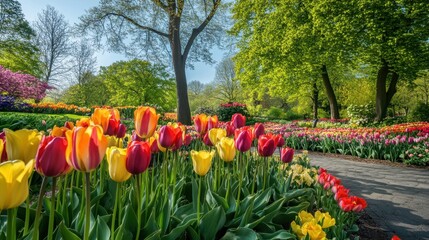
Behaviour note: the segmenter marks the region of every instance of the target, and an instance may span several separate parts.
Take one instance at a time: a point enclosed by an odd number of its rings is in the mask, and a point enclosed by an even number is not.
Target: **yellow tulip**
[[[17,207],[27,199],[29,192],[29,188],[28,179],[31,174],[33,170],[34,161],[32,160],[25,164],[23,161],[16,160],[12,161],[7,161],[0,164],[0,210],[10,209]]]
[[[121,148],[123,147],[123,143],[122,140],[121,140],[114,136],[106,136],[107,138],[108,143],[107,147],[118,147],[118,140],[119,142],[119,147]]]
[[[4,143],[2,139],[0,139],[0,164],[2,161],[3,151],[5,150],[4,147],[5,144]]]
[[[134,115],[135,131],[138,136],[142,138],[148,138],[152,136],[156,129],[160,115],[156,114],[156,110],[154,109],[155,108],[142,106],[140,107],[134,111]]]
[[[8,160],[16,160],[18,159],[28,163],[30,160],[35,158],[39,144],[41,140],[42,134],[35,130],[22,129],[17,131],[13,131],[9,129],[4,129],[6,137],[6,149]]]
[[[303,234],[301,228],[301,226],[295,223],[297,222],[293,221],[292,220],[291,227],[292,231],[298,236],[298,239],[300,239],[304,237],[306,236],[304,235]]]
[[[308,222],[310,222],[315,219],[314,218],[312,214],[307,212],[308,211],[304,211],[304,210],[299,212],[298,216],[302,224]]]
[[[108,164],[109,166],[109,174],[112,180],[116,181],[117,182],[123,182],[129,179],[132,175],[132,174],[127,171],[126,166],[126,157],[127,149],[123,148],[112,147],[108,147],[106,152]]]
[[[77,127],[72,131],[66,133],[68,144],[66,152],[67,162],[75,169],[79,171],[85,172],[89,172],[97,168],[104,156],[106,152],[108,142],[106,137],[103,133],[102,127],[98,125],[92,125],[87,127]]]
[[[311,240],[322,240],[326,239],[326,234],[323,230],[321,226],[314,221],[309,221],[311,222],[307,222],[302,225],[301,230],[304,236],[308,236],[306,235],[308,234]]]
[[[222,160],[226,162],[230,162],[233,161],[234,158],[236,153],[236,149],[234,143],[234,139],[226,137],[223,137],[216,145],[216,147],[219,155]]]
[[[211,152],[204,150],[200,151],[196,151],[192,150],[191,152],[191,156],[195,173],[196,173],[201,176],[205,176],[209,170],[210,169],[212,160],[215,153],[213,149]]]
[[[335,225],[336,221],[335,218],[332,218],[329,213],[330,212],[321,213],[320,211],[316,211],[315,216],[316,221],[321,224],[322,228],[328,228]]]
[[[215,145],[223,138],[226,137],[227,134],[225,129],[215,128],[213,128],[209,130],[209,138],[212,144]]]

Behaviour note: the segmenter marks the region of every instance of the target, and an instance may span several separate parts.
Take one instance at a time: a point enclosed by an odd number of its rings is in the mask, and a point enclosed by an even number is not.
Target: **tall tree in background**
[[[215,80],[214,81],[217,87],[222,99],[227,102],[233,102],[237,101],[239,96],[240,90],[240,82],[236,79],[235,74],[234,63],[231,58],[225,58],[217,65],[216,70]]]
[[[73,74],[73,82],[81,85],[85,83],[86,76],[90,73],[94,74],[97,60],[94,54],[94,50],[91,46],[86,39],[82,39],[77,42],[74,45],[71,52],[71,58],[72,68],[71,70]]]
[[[328,70],[336,67],[346,61],[347,56],[344,52],[345,45],[340,46],[335,43],[338,39],[326,35],[320,26],[320,22],[325,16],[317,13],[319,9],[328,7],[326,1],[292,0],[277,2],[270,2],[265,4],[263,0],[248,1],[242,0],[236,2],[233,10],[235,22],[232,32],[235,36],[240,37],[239,47],[240,51],[235,58],[237,64],[238,78],[252,85],[256,76],[262,89],[268,88],[275,92],[277,87],[284,92],[288,88],[292,88],[300,80],[304,83],[308,83],[308,88],[313,88],[313,81],[307,81],[308,77],[320,79],[324,86],[326,95],[330,105],[331,119],[339,119],[339,112],[337,100]]]
[[[36,44],[41,53],[41,60],[44,65],[42,80],[53,85],[58,85],[64,76],[70,69],[67,62],[67,59],[70,53],[70,36],[69,25],[65,20],[63,15],[58,12],[54,7],[48,5],[42,12],[38,14],[38,20],[34,23],[34,27],[37,36],[36,40]]]
[[[185,69],[189,59],[212,62],[210,50],[214,43],[219,44],[225,22],[215,18],[215,14],[222,7],[221,0],[194,0],[190,1],[160,0],[143,1],[133,0],[101,0],[99,6],[92,8],[81,19],[80,29],[84,31],[93,31],[95,39],[99,42],[104,36],[110,48],[117,52],[124,52],[135,57],[145,56],[150,60],[166,64],[165,60],[170,59],[169,65],[173,66],[176,82],[178,121],[187,124],[191,123],[186,74]]]
[[[15,0],[0,0],[0,65],[12,70],[13,71],[20,71],[38,77],[41,75],[41,65],[38,59],[38,50],[36,46],[31,43],[32,39],[36,36],[34,32],[25,18],[21,8],[21,4]]]

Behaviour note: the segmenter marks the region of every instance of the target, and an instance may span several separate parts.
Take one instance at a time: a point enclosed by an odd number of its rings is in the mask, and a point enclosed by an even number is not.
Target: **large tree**
[[[39,77],[41,73],[40,64],[38,60],[38,49],[30,42],[35,36],[34,32],[25,18],[21,8],[21,4],[15,0],[0,0],[0,65],[5,67],[14,71],[19,71]]]
[[[299,81],[308,84],[308,88],[313,88],[313,80],[309,81],[307,79],[319,79],[323,84],[326,96],[329,102],[332,120],[339,118],[339,112],[337,100],[332,83],[331,72],[343,64],[348,62],[349,55],[344,53],[346,45],[336,45],[337,37],[326,36],[320,23],[327,16],[319,14],[319,9],[329,8],[325,1],[291,0],[278,2],[274,1],[266,3],[262,0],[248,1],[242,0],[235,3],[233,12],[236,22],[231,32],[240,38],[238,46],[240,51],[235,58],[237,65],[237,72],[239,80],[251,84],[256,77],[262,85],[269,89],[280,88],[284,93],[286,88],[291,88]]]
[[[154,65],[146,61],[136,59],[128,61],[122,61],[116,62],[107,67],[102,67],[99,76],[104,82],[109,92],[109,103],[116,106],[127,105],[132,105],[136,106],[148,103],[152,104],[156,104],[160,106],[165,110],[171,111],[174,107],[176,98],[175,97],[175,86],[174,81],[164,69],[161,65]]]
[[[64,15],[60,14],[54,7],[48,5],[42,12],[38,14],[38,18],[34,23],[34,27],[37,36],[36,40],[36,44],[42,54],[40,58],[43,63],[43,71],[42,80],[53,85],[58,85],[64,76],[70,69],[67,62],[69,57],[71,44],[70,39],[70,31],[69,26],[65,19]]]
[[[149,1],[127,0],[102,0],[98,6],[91,9],[81,19],[80,29],[84,31],[91,31],[98,42],[104,38],[111,49],[118,52],[124,52],[135,57],[145,56],[150,60],[166,64],[165,60],[170,60],[168,65],[173,66],[176,82],[178,121],[187,124],[191,124],[186,75],[185,70],[188,60],[200,60],[212,62],[210,50],[214,43],[219,44],[225,22],[216,19],[215,15],[221,7],[221,0],[194,0],[190,1],[178,0],[153,0]]]

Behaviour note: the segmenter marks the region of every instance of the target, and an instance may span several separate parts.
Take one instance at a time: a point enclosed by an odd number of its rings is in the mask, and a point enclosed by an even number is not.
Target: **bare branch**
[[[204,21],[200,24],[198,28],[194,28],[192,31],[192,33],[186,45],[184,50],[183,55],[184,62],[186,62],[187,57],[194,41],[197,36],[201,33],[213,17],[215,13],[221,2],[221,0],[214,0],[214,4],[209,14]]]
[[[104,14],[100,19],[105,18],[109,16],[115,16],[120,17],[124,19],[135,26],[143,30],[146,30],[154,33],[159,35],[160,36],[169,38],[167,37],[169,36],[168,34],[161,31],[155,29],[151,27],[145,26],[140,24],[133,19],[125,15],[118,13],[111,12]]]
[[[168,10],[168,6],[166,5],[162,2],[160,1],[162,0],[152,0],[153,2],[154,3],[165,11],[167,12]]]

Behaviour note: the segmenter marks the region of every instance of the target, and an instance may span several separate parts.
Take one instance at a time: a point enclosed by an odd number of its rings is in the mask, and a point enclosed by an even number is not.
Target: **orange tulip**
[[[142,106],[137,109],[134,112],[135,133],[140,137],[143,138],[147,138],[151,137],[154,133],[158,124],[159,114],[156,114],[156,110],[155,109],[151,107]]]
[[[207,130],[209,130],[213,128],[217,128],[218,126],[218,119],[217,115],[213,115],[215,116],[211,116],[207,117]]]
[[[116,109],[98,108],[97,107],[91,117],[91,119],[95,125],[101,125],[103,129],[103,133],[110,136],[116,135],[120,122],[120,115],[118,110]]]
[[[92,125],[87,127],[78,127],[73,130],[66,133],[67,137],[68,145],[66,153],[68,163],[72,166],[77,170],[84,172],[89,172],[97,168],[104,156],[105,155],[108,143],[106,136],[103,135],[103,130],[101,126],[97,125]]]
[[[200,135],[201,136],[206,133],[207,129],[208,122],[207,117],[205,114],[199,114],[194,117],[194,121],[195,129]]]

